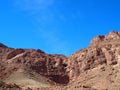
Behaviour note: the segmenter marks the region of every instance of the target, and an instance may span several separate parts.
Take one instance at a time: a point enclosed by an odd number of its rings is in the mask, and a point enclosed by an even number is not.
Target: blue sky
[[[113,30],[118,31],[120,30],[120,0],[0,0],[0,42],[5,44],[10,47],[19,48],[32,48],[44,50],[47,53],[55,53],[69,55],[73,53],[77,50],[87,47],[89,44],[91,39],[97,35],[103,35]]]

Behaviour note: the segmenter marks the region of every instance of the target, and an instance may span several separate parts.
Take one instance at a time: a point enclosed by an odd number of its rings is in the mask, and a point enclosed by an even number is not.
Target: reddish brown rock
[[[14,50],[9,53],[8,54],[6,59],[10,59],[14,57],[19,54],[24,53],[26,51],[23,49],[16,49]]]
[[[120,32],[115,32],[113,31],[108,34],[104,36],[98,36],[93,39],[90,44],[90,47],[95,47],[93,46],[97,47],[100,47],[107,44],[117,43],[118,44],[119,43],[120,44],[119,40],[120,42]]]
[[[71,88],[71,90],[76,88],[77,89],[82,89],[80,90],[88,89],[95,90],[99,88],[100,88],[100,90],[104,89],[113,90],[119,90],[119,85],[120,75],[119,71],[120,65],[120,32],[110,32],[110,33],[104,36],[98,36],[93,39],[89,47],[78,51],[73,54],[69,57],[63,56],[65,55],[51,54],[47,54],[41,50],[27,49],[17,49],[9,48],[6,46],[2,44],[0,44],[0,80],[5,80],[18,70],[21,69],[28,70],[33,72],[39,75],[41,75],[52,81],[61,86],[59,87],[61,88],[65,88],[62,90],[66,90],[70,88]],[[33,79],[32,78],[33,73],[29,78]],[[48,88],[45,90],[48,90],[49,86]],[[104,85],[101,84],[104,83]],[[115,86],[116,84],[117,88]],[[65,84],[66,86],[64,87]]]
[[[95,46],[99,46],[99,44],[103,42],[105,38],[104,36],[98,36],[96,37],[92,40],[90,45],[91,47]]]
[[[18,86],[19,85],[13,84],[7,84],[1,81],[0,82],[0,90],[21,90],[23,89]]]
[[[91,42],[90,47],[82,50],[78,51],[72,55],[68,58],[68,65],[67,70],[69,73],[70,79],[73,80],[75,79],[72,79],[77,77],[82,73],[97,67],[101,65],[114,65],[118,64],[119,60],[118,62],[118,56],[119,56],[117,51],[119,51],[120,49],[120,32],[110,32],[108,35],[104,36],[98,36],[94,38]]]

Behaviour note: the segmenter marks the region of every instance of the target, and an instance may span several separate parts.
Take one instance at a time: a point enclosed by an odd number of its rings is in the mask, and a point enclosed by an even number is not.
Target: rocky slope
[[[2,88],[1,87],[6,87],[6,89],[10,82],[10,84],[15,84],[17,86],[18,90],[21,89],[46,90],[74,90],[72,89],[79,90],[119,90],[120,88],[120,70],[119,72],[120,66],[120,32],[110,32],[110,33],[104,36],[98,36],[93,39],[90,44],[88,48],[83,49],[76,52],[69,57],[67,57],[63,55],[57,55],[47,54],[41,50],[22,49],[18,49],[10,48],[2,44],[0,44],[0,81],[4,82],[6,82],[1,84],[0,89],[3,90],[7,90]]]

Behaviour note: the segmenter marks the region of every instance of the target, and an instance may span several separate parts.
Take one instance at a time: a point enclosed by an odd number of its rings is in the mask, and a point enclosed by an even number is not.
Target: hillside
[[[63,55],[55,54],[47,54],[43,51],[38,49],[39,50],[29,49],[25,49],[17,48],[19,49],[10,48],[5,45],[0,43],[0,80],[3,84],[0,84],[0,90],[6,90],[5,87],[10,88],[11,87],[7,87],[12,84],[19,89],[24,90],[54,90],[119,90],[120,88],[120,36],[120,32],[110,32],[110,33],[104,36],[98,36],[93,39],[88,47],[88,48],[83,49],[78,51],[71,55],[71,56],[67,57]],[[12,88],[9,90],[13,90]]]

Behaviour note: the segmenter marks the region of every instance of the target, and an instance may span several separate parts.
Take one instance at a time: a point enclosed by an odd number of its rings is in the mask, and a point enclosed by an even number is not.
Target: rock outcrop
[[[104,36],[98,36],[94,38],[91,42],[90,46],[88,48],[80,50],[81,51],[78,51],[72,55],[68,58],[68,65],[67,70],[69,73],[69,75],[72,81],[73,80],[75,79],[72,79],[77,77],[82,73],[97,67],[101,65],[115,65],[120,64],[119,62],[120,62],[118,58],[120,57],[120,32],[110,32],[108,35]]]
[[[120,41],[120,32],[115,32],[113,31],[111,32],[105,36],[98,36],[94,38],[91,42],[90,47],[100,47],[107,44],[120,44],[119,39]]]
[[[23,49],[16,49],[14,50],[9,53],[8,52],[7,59],[10,59],[20,54],[25,52],[25,50]]]
[[[52,89],[50,90],[56,89],[60,90],[59,89],[63,88],[63,90],[67,90],[68,89],[70,90],[75,89],[80,90],[78,89],[85,90],[83,89],[94,90],[103,90],[101,89],[110,90],[119,90],[120,88],[120,82],[119,84],[120,76],[120,71],[119,73],[120,65],[120,32],[110,32],[110,33],[104,36],[98,36],[93,39],[90,44],[88,48],[83,49],[76,52],[69,57],[63,56],[65,55],[51,54],[47,54],[43,51],[39,49],[38,50],[30,49],[16,49],[10,48],[2,44],[0,44],[0,80],[2,81],[6,81],[10,76],[12,74],[23,67],[28,69],[33,72],[43,76],[54,83],[54,85],[52,82],[53,87],[46,87],[47,89],[45,90]],[[42,89],[37,89],[40,90]]]
[[[23,89],[18,86],[19,85],[13,84],[7,84],[1,81],[0,82],[0,90],[21,90]]]
[[[46,54],[41,50],[36,50],[32,49],[34,50],[22,49],[10,49],[6,47],[7,48],[1,48],[1,54],[0,71],[1,71],[0,75],[0,79],[3,79],[7,77],[11,74],[18,69],[23,67],[23,66],[28,68],[50,79],[51,80],[55,81],[57,83],[63,84],[67,84],[69,82],[69,78],[67,74],[65,73],[66,71],[66,67],[64,63],[64,61],[65,61],[67,57],[63,55],[59,55],[55,54],[57,55]]]

